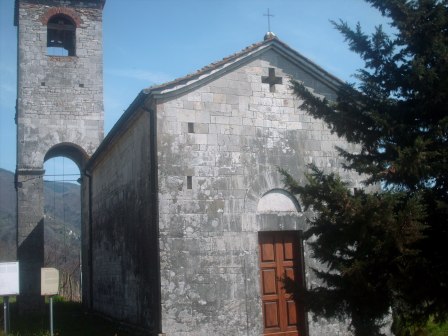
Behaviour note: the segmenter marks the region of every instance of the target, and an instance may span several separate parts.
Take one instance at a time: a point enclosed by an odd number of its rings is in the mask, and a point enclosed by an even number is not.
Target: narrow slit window
[[[187,189],[192,189],[192,176],[187,176]]]
[[[64,15],[55,15],[48,21],[47,28],[47,54],[50,56],[75,56],[75,52],[76,28],[74,22],[68,17]]]
[[[188,133],[194,133],[194,123],[190,122],[188,124]]]

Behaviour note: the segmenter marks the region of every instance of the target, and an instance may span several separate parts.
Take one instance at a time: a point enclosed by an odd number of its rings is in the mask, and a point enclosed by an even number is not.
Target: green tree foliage
[[[334,22],[335,27],[343,34],[351,50],[359,54],[366,66],[355,74],[360,84],[347,84],[341,87],[337,101],[331,102],[316,97],[300,83],[293,83],[296,94],[304,100],[302,107],[311,115],[325,121],[333,132],[351,142],[359,145],[359,152],[353,153],[338,149],[346,161],[346,168],[366,175],[366,185],[382,186],[377,192],[369,193],[362,190],[352,190],[335,174],[327,175],[315,167],[311,167],[307,186],[301,186],[284,170],[285,181],[291,192],[299,194],[305,206],[314,210],[306,236],[315,238],[311,245],[314,256],[328,266],[328,270],[316,272],[325,285],[305,292],[310,310],[326,316],[350,315],[356,335],[381,335],[379,328],[383,319],[391,311],[401,326],[426,323],[430,318],[443,322],[448,316],[448,180],[448,2],[433,0],[365,0],[389,19],[395,32],[394,36],[388,36],[379,25],[371,36],[364,34],[360,25],[352,29],[344,22]]]

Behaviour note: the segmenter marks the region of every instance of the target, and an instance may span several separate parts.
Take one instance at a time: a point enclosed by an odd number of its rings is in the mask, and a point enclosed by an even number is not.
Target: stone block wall
[[[43,233],[44,218],[43,199],[43,188],[44,160],[62,155],[74,160],[81,169],[87,159],[95,150],[103,138],[103,90],[102,67],[102,11],[103,1],[97,0],[74,1],[68,0],[16,0],[15,23],[18,29],[18,87],[16,109],[17,139],[17,168],[16,172],[18,237],[17,235],[18,257],[20,263],[21,295],[19,302],[20,310],[37,310],[44,304],[40,294],[39,272],[43,264],[44,238]],[[47,22],[55,14],[61,14],[70,17],[76,27],[76,50],[74,56],[49,56],[47,52]]]
[[[98,146],[103,137],[103,95],[102,6],[100,1],[47,1],[21,0],[17,2],[18,10],[16,20],[18,28],[18,87],[17,110],[18,140],[18,169],[26,169],[42,167],[46,153],[54,146],[61,143],[76,144],[84,155],[91,155]],[[71,16],[76,25],[76,47],[75,56],[49,56],[47,52],[47,21],[54,14],[60,13]]]
[[[91,254],[91,263],[89,281],[92,287],[91,308],[95,311],[132,325],[151,331],[157,330],[159,306],[158,253],[155,222],[152,216],[154,197],[151,193],[151,176],[149,114],[143,111],[130,124],[123,127],[119,134],[120,140],[116,142],[112,141],[99,157],[89,166],[92,204]]]
[[[335,92],[302,69],[274,51],[267,51],[258,58],[188,93],[159,103],[157,107],[158,135],[160,248],[161,260],[162,330],[168,335],[260,335],[263,331],[258,249],[258,231],[302,230],[306,228],[305,216],[302,212],[282,214],[265,214],[257,212],[257,204],[263,195],[273,189],[282,189],[283,185],[277,167],[282,167],[303,182],[307,163],[313,163],[328,171],[338,171],[356,187],[360,177],[347,175],[340,167],[341,161],[334,147],[350,148],[347,143],[333,135],[321,121],[312,118],[299,108],[301,101],[291,91],[289,78],[300,80],[317,93],[334,99]],[[340,324],[310,323],[310,335],[347,335],[346,327]],[[269,85],[262,83],[262,76],[268,76],[269,68],[275,68],[275,75],[283,78],[282,84],[275,84],[275,92],[271,92]],[[316,262],[310,259],[309,250],[305,245],[305,256],[307,284],[312,285],[315,280],[308,266],[316,266]]]

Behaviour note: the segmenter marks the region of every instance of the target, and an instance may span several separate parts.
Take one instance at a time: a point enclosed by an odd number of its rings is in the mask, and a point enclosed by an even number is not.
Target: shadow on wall
[[[44,300],[40,293],[40,270],[43,266],[44,256],[44,223],[42,218],[34,229],[27,236],[25,240],[18,246],[17,255],[19,261],[20,283],[20,291],[21,295],[18,296],[19,311],[24,312],[29,310],[34,311],[42,310],[44,306]]]

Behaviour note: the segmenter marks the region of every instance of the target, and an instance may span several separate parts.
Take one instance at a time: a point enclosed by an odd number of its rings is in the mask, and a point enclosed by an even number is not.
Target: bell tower
[[[103,138],[103,61],[102,38],[102,11],[106,0],[15,0],[15,24],[18,29],[18,77],[16,110],[17,144],[16,186],[17,194],[17,256],[20,267],[20,291],[19,304],[21,310],[36,310],[43,301],[40,297],[40,269],[43,265],[44,257],[44,230],[43,187],[44,161],[57,156],[65,156],[74,161],[82,171],[86,162],[96,149]]]

